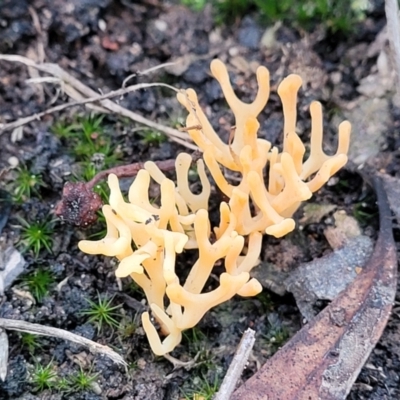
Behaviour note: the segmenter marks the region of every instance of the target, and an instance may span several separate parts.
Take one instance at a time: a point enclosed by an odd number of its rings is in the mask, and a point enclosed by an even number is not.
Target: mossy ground
[[[153,399],[208,398],[222,380],[244,330],[250,326],[257,331],[256,346],[242,379],[252,376],[258,367],[301,327],[302,321],[291,295],[280,297],[266,290],[254,299],[236,298],[212,310],[197,327],[185,333],[182,344],[171,354],[185,362],[197,356],[196,366],[190,370],[174,370],[169,362],[152,354],[140,324],[143,295],[128,279],[122,281],[123,295],[114,276],[115,261],[111,258],[87,256],[78,251],[77,242],[105,228],[101,221],[87,230],[80,230],[59,222],[52,223],[51,252],[43,245],[25,253],[27,261],[26,271],[6,292],[0,306],[0,316],[64,328],[109,346],[124,356],[129,365],[128,372],[102,357],[94,357],[82,347],[50,338],[30,339],[10,332],[9,374],[5,383],[0,383],[0,399],[68,398],[73,399]],[[383,9],[379,3],[351,33],[310,35],[285,23],[277,31],[273,48],[259,47],[259,40],[269,25],[256,14],[245,15],[228,25],[217,23],[207,8],[199,14],[168,2],[103,0],[96,2],[32,1],[22,0],[17,2],[6,1],[0,9],[0,21],[5,21],[0,38],[0,52],[25,55],[44,45],[47,61],[58,63],[92,88],[106,91],[119,88],[128,75],[179,57],[191,57],[195,60],[179,77],[162,70],[148,76],[136,76],[136,82],[161,81],[181,87],[194,87],[223,138],[227,139],[233,122],[218,86],[208,73],[209,62],[216,54],[229,64],[234,85],[242,99],[251,99],[255,92],[254,66],[262,64],[270,68],[273,89],[286,73],[305,71],[305,79],[319,79],[318,84],[306,84],[299,97],[299,129],[306,140],[309,127],[308,103],[321,99],[325,108],[335,111],[326,114],[326,144],[334,142],[333,114],[340,114],[344,104],[358,97],[355,78],[366,77],[377,58],[365,60],[361,65],[351,59],[360,60],[366,45],[372,42],[384,23]],[[14,201],[8,222],[1,235],[2,242],[17,245],[25,237],[18,218],[28,221],[48,221],[65,181],[92,177],[96,171],[117,164],[174,158],[183,148],[150,131],[138,132],[139,126],[115,115],[92,114],[79,107],[25,126],[22,140],[14,142],[8,132],[0,136],[0,170],[9,167],[10,158],[15,157],[39,180]],[[398,378],[399,358],[399,322],[394,315],[385,334],[350,394],[351,399],[394,399],[400,397]],[[0,120],[7,122],[46,108],[56,93],[56,87],[43,94],[36,86],[26,83],[29,71],[20,65],[0,62]],[[288,272],[298,263],[321,256],[330,249],[322,233],[329,219],[305,227],[297,234],[281,240],[265,238],[262,259]],[[335,204],[360,220],[366,233],[374,237],[377,221],[373,198],[359,176],[343,170],[337,176],[336,184],[323,189],[312,201]],[[185,114],[170,91],[154,89],[132,93],[119,100],[125,107],[171,127],[182,121]],[[260,136],[281,145],[282,115],[278,97],[273,90],[268,107],[260,118]],[[83,312],[100,298],[107,300],[119,325],[103,323],[100,330],[93,317]],[[392,125],[384,142],[394,173],[399,170],[398,140]],[[38,365],[51,367],[51,380],[39,387],[32,374]],[[10,171],[0,184],[14,196],[18,171]],[[51,283],[35,288],[31,282],[38,272],[49,271]],[[37,12],[42,31],[39,36],[28,11],[28,4]],[[177,266],[183,273],[194,258],[188,251]],[[210,208],[212,218],[216,219],[220,194],[215,193]],[[57,103],[65,102],[68,98],[59,90]],[[127,188],[130,180],[121,182]]]

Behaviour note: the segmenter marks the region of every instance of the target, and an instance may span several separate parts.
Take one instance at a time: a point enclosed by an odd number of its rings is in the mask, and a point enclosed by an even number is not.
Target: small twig
[[[190,99],[188,96],[187,92],[185,91],[184,93],[186,100],[190,107],[192,113],[196,119],[197,125],[194,125],[193,129],[197,129],[197,126],[201,128],[199,129],[202,133],[204,136],[204,134],[201,122],[198,116],[195,104]]]
[[[9,350],[9,343],[7,334],[4,330],[0,328],[0,381],[4,381],[7,375],[8,358]]]
[[[229,139],[228,140],[228,145],[231,147],[232,144],[235,136],[236,130],[236,126],[231,126],[233,127],[230,127]]]
[[[33,25],[36,31],[37,37],[37,45],[38,61],[42,64],[45,60],[45,48],[43,36],[43,31],[41,26],[39,17],[36,11],[33,7],[29,6],[28,9],[32,19]]]
[[[186,369],[188,371],[192,369],[196,364],[197,360],[202,352],[198,352],[194,358],[188,361],[182,361],[174,357],[167,353],[163,355],[164,358],[173,364],[175,370],[182,368]]]
[[[144,169],[144,163],[138,162],[132,164],[113,167],[109,169],[102,171],[97,174],[88,182],[86,184],[87,189],[92,189],[101,181],[107,178],[111,174],[115,174],[119,178],[123,178],[136,176],[140,169]],[[167,159],[169,160],[157,161],[155,162],[160,170],[165,172],[175,170],[175,159]]]
[[[104,346],[81,336],[72,333],[62,329],[31,323],[25,321],[0,318],[0,327],[5,329],[19,331],[39,335],[54,337],[64,340],[72,341],[88,348],[91,353],[96,354],[102,354],[108,357],[116,363],[125,366],[127,365],[122,357],[107,346]]]
[[[164,63],[150,68],[143,71],[137,71],[137,72],[130,75],[126,78],[124,80],[122,84],[123,89],[124,88],[129,80],[137,76],[142,76],[148,74],[157,70],[163,68],[174,65],[177,63],[175,62],[167,62],[169,63]]]
[[[188,127],[181,127],[177,129],[182,132],[187,132],[191,130],[202,130],[202,126],[198,124],[199,125],[196,125]]]
[[[7,124],[0,124],[0,134],[7,130],[11,130],[35,120],[39,120],[43,116],[47,115],[64,110],[71,107],[84,105],[90,103],[100,102],[102,100],[108,99],[113,97],[117,97],[135,91],[151,87],[160,86],[164,86],[176,91],[179,92],[177,89],[169,85],[162,83],[142,83],[134,85],[128,87],[112,91],[106,94],[99,95],[82,100],[78,101],[74,101],[64,104],[53,107],[46,110],[42,112],[26,117],[21,118],[17,120]],[[41,83],[38,79],[33,83]],[[44,78],[48,83],[48,78]],[[30,78],[27,82],[32,81]],[[60,79],[58,78],[51,78],[54,79]]]
[[[388,34],[389,42],[392,49],[394,59],[395,67],[397,90],[397,95],[400,96],[400,34],[399,17],[399,13],[398,0],[385,0],[385,10],[387,22]]]
[[[83,97],[77,105],[96,102],[100,103],[102,107],[108,111],[128,118],[134,121],[150,127],[164,133],[174,141],[184,146],[193,150],[198,150],[197,146],[190,142],[190,136],[177,130],[152,121],[132,111],[127,109],[108,99],[125,93],[125,90],[131,91],[130,87],[121,89],[114,91],[111,97],[110,94],[100,95],[77,79],[62,69],[59,65],[50,63],[38,64],[26,57],[15,55],[8,55],[0,54],[0,60],[21,63],[29,67],[33,67],[41,71],[49,74],[62,80],[70,90],[66,93],[73,93],[75,97]],[[6,129],[12,129],[27,123],[38,118],[41,114],[37,114],[23,119],[11,123],[0,126],[0,134]],[[136,89],[160,85],[171,88],[171,86],[161,83],[144,84],[134,85]],[[175,87],[173,90],[178,91]],[[55,112],[53,107],[52,112]]]
[[[252,349],[254,345],[255,339],[255,331],[249,328],[244,332],[234,357],[231,363],[220,388],[214,399],[215,400],[229,400],[232,394],[236,387],[238,381],[248,361],[249,356]]]

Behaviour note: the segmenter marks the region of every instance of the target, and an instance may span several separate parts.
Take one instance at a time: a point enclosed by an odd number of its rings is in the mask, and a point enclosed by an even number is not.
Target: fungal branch
[[[169,353],[180,343],[183,331],[196,325],[207,311],[237,294],[241,296],[254,296],[262,290],[261,284],[248,273],[258,264],[263,234],[281,237],[296,228],[292,216],[302,201],[306,200],[346,163],[351,127],[349,122],[343,121],[339,127],[338,149],[335,155],[329,156],[323,152],[322,108],[319,102],[313,102],[309,108],[312,120],[309,158],[304,162],[305,146],[296,132],[296,107],[298,92],[302,84],[300,76],[291,75],[284,79],[277,90],[283,104],[284,132],[283,151],[279,152],[270,142],[257,137],[259,126],[257,118],[266,105],[270,94],[269,73],[265,67],[259,67],[257,74],[259,89],[254,101],[246,104],[237,98],[231,85],[226,67],[219,59],[211,62],[211,72],[220,84],[226,99],[235,117],[235,131],[232,143],[224,143],[213,128],[199,104],[196,92],[190,89],[178,94],[178,100],[188,111],[187,130],[195,143],[203,152],[203,160],[197,160],[197,169],[202,186],[201,194],[191,193],[188,178],[192,157],[184,153],[179,154],[175,162],[176,182],[166,177],[157,164],[147,161],[139,171],[128,193],[128,201],[124,200],[117,177],[112,174],[107,178],[110,191],[109,205],[104,205],[103,210],[107,223],[107,233],[104,239],[97,241],[80,241],[79,246],[82,251],[91,254],[102,254],[115,257],[120,261],[115,276],[122,277],[130,276],[145,292],[154,321],[146,311],[142,316],[142,323],[154,353],[158,355]],[[209,219],[208,206],[211,189],[205,166],[218,187],[229,200],[220,204],[220,223],[212,229]],[[193,264],[183,285],[176,269],[176,261],[182,251],[197,248],[197,259]],[[204,291],[217,260],[224,260],[224,270],[219,278],[219,285],[211,291]],[[158,205],[149,200],[149,187],[152,180],[160,186],[161,197]],[[225,169],[240,173],[241,179],[237,186],[232,185],[224,176]],[[155,320],[160,327],[160,332],[156,329]],[[266,186],[265,175],[269,171]]]

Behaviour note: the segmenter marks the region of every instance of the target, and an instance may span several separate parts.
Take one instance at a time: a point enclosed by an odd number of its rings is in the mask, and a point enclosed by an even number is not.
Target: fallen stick
[[[388,37],[391,49],[393,53],[394,65],[394,69],[396,74],[397,96],[400,97],[400,32],[399,15],[399,11],[398,0],[385,0],[385,12],[387,21]]]
[[[7,334],[4,330],[0,328],[0,380],[3,381],[6,379],[7,373],[8,358],[9,352],[9,343]]]
[[[157,83],[133,85],[127,88],[120,89],[105,95],[101,95],[84,84],[57,65],[48,63],[38,64],[29,58],[17,55],[8,55],[0,54],[0,60],[22,63],[27,66],[49,74],[59,79],[66,84],[66,89],[69,87],[72,90],[65,90],[69,96],[80,99],[67,105],[58,106],[44,112],[23,118],[8,124],[0,125],[0,134],[6,130],[12,129],[23,125],[52,112],[60,111],[59,107],[62,109],[83,104],[88,104],[96,102],[108,111],[128,118],[134,121],[160,131],[167,135],[172,140],[184,146],[193,150],[198,150],[197,146],[192,143],[189,135],[176,129],[171,128],[150,120],[109,100],[109,97],[114,97],[123,94],[126,90],[131,91],[147,87],[157,86],[166,86],[171,88],[169,85]]]
[[[91,353],[96,354],[101,354],[106,356],[116,363],[125,366],[127,365],[122,357],[107,346],[101,345],[93,341],[62,329],[26,322],[27,321],[8,319],[0,318],[0,328],[7,330],[12,330],[29,333],[33,334],[59,338],[60,339],[71,341],[88,348]]]
[[[128,93],[147,88],[159,86],[167,87],[173,90],[178,91],[171,86],[163,83],[143,83],[139,84],[133,85],[127,87],[112,91],[106,94],[96,96],[88,98],[78,101],[74,101],[56,106],[50,108],[41,112],[31,115],[32,116],[23,117],[15,121],[5,124],[0,124],[0,133],[17,128],[35,120],[40,120],[43,116],[62,111],[69,108],[77,106],[85,105],[85,104],[98,102],[102,100],[120,96],[124,95]],[[44,78],[40,81],[35,79],[35,83],[48,82],[48,78]],[[58,81],[59,81],[59,78],[53,78]],[[33,79],[28,81],[33,82]]]
[[[254,345],[255,339],[255,331],[249,328],[244,332],[234,357],[230,365],[219,390],[214,399],[215,400],[230,400],[233,392],[248,361],[249,356],[252,349]]]
[[[295,400],[310,399],[341,400],[345,399],[365,362],[381,336],[389,318],[395,297],[397,281],[397,263],[396,248],[393,237],[391,213],[381,177],[374,176],[374,186],[377,194],[380,217],[380,230],[373,254],[364,269],[350,285],[319,314],[305,326],[252,377],[247,381],[232,395],[231,400],[272,400],[276,399]]]

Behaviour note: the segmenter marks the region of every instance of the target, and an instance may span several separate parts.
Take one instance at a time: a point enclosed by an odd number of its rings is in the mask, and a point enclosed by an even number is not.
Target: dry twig
[[[178,90],[168,85],[161,83],[154,83],[133,85],[126,88],[120,89],[104,95],[100,95],[95,91],[88,87],[68,73],[56,64],[45,63],[43,64],[38,64],[28,58],[17,55],[0,55],[0,60],[20,63],[51,75],[61,80],[64,84],[65,92],[71,97],[79,100],[67,104],[55,107],[41,113],[20,119],[11,123],[0,125],[0,133],[24,125],[45,115],[59,111],[69,107],[76,106],[84,104],[99,103],[101,106],[100,110],[104,112],[111,112],[128,118],[134,121],[160,131],[170,137],[170,139],[184,146],[193,150],[198,150],[197,146],[192,143],[188,134],[152,121],[132,111],[127,109],[112,101],[109,98],[123,95],[132,91],[155,86],[164,86],[177,91]]]
[[[7,375],[8,356],[9,350],[9,345],[7,333],[2,329],[0,327],[0,381],[4,381]]]
[[[106,356],[116,363],[125,366],[127,365],[122,357],[107,346],[104,346],[81,336],[74,334],[62,329],[31,323],[25,321],[0,318],[0,328],[5,328],[3,329],[30,333],[36,335],[40,335],[60,338],[61,339],[71,341],[88,348],[91,353],[96,354],[102,354]]]
[[[396,247],[393,239],[391,214],[386,193],[383,187],[382,178],[374,176],[374,184],[378,199],[380,218],[380,227],[379,236],[372,256],[363,270],[351,284],[319,314],[305,326],[252,377],[232,394],[231,400],[279,399],[320,399],[340,400],[346,397],[365,362],[381,336],[390,315],[396,291],[397,277],[397,264]]]
[[[393,55],[395,67],[396,80],[397,88],[397,97],[400,98],[400,36],[399,13],[398,0],[385,0],[385,11],[386,15],[388,32],[388,36]]]
[[[255,339],[255,331],[249,328],[244,332],[234,357],[231,363],[220,388],[214,400],[227,400],[231,399],[231,396],[236,387],[238,380],[239,380],[243,370],[247,364],[250,353],[254,345]]]
[[[143,71],[139,71],[130,75],[124,79],[123,83],[122,84],[122,88],[125,88],[127,85],[128,81],[135,77],[140,76],[142,76],[148,74],[157,70],[160,69],[175,65],[177,63],[175,62],[167,62],[169,63],[164,63],[147,69]]]

